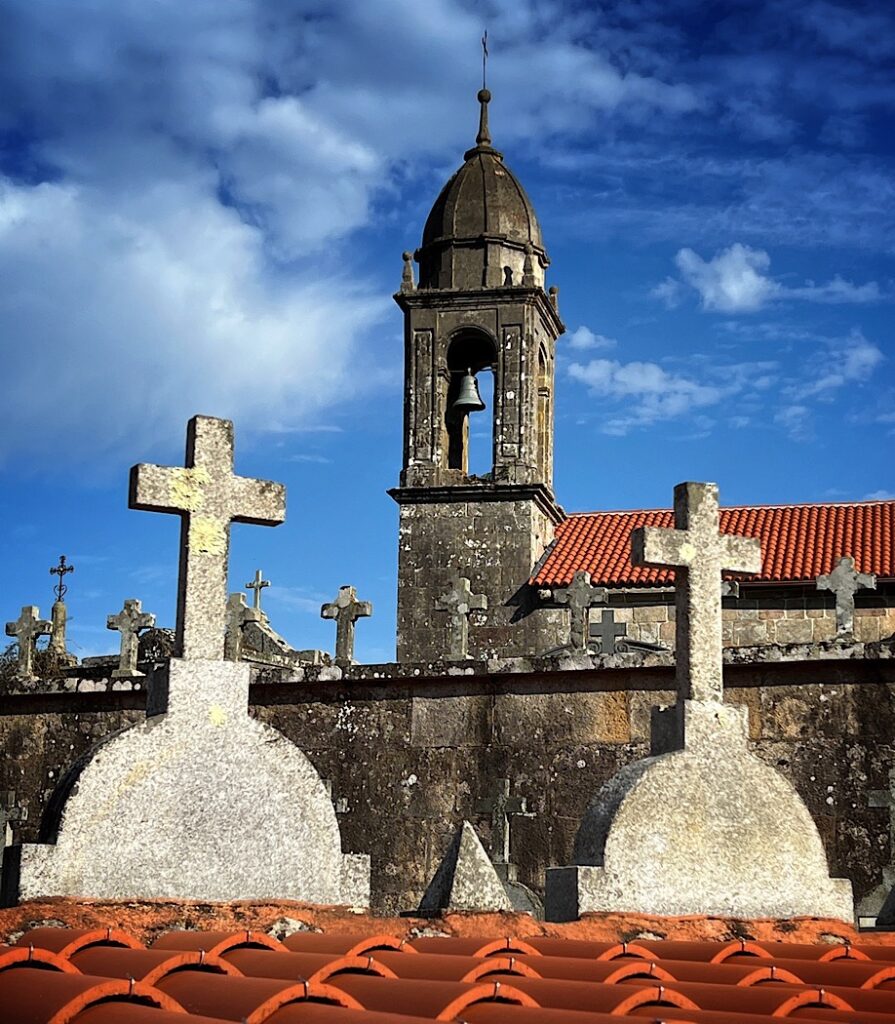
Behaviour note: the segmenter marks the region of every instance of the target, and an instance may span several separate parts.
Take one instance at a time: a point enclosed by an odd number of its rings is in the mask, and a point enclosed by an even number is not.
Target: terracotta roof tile
[[[853,503],[733,507],[720,509],[720,532],[755,537],[761,540],[763,565],[760,575],[741,577],[745,580],[772,582],[807,582],[831,571],[842,556],[853,555],[858,571],[884,578],[895,578],[895,500]],[[576,571],[588,571],[595,585],[626,586],[668,585],[673,582],[673,570],[632,566],[630,558],[632,529],[641,526],[674,527],[673,512],[667,509],[574,513],[556,527],[556,541],[530,582],[539,586],[566,586]]]
[[[546,937],[483,939],[428,937],[403,942],[395,936],[301,933],[286,942],[306,948],[287,951],[282,943],[258,940],[258,933],[169,932],[147,950],[125,933],[86,933],[50,928],[30,933],[45,942],[46,955],[28,945],[7,948],[0,978],[0,1019],[38,1024],[220,1024],[224,1021],[244,1021],[248,1024],[421,1024],[436,1020],[491,1024],[605,1024],[621,1020],[669,1020],[701,1024],[759,1024],[772,1018],[826,1019],[873,1024],[895,1021],[895,946],[769,942],[651,941],[616,943]],[[203,948],[224,950],[219,954],[202,953]]]

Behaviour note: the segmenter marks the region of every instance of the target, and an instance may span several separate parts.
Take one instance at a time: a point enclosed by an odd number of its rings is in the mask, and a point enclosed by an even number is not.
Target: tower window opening
[[[448,438],[448,468],[459,471],[465,476],[485,477],[492,473],[494,462],[495,370],[497,359],[494,343],[485,333],[477,330],[465,330],[452,340],[447,353],[447,366],[446,427]]]
[[[495,404],[494,399],[494,374],[487,367],[476,376],[480,395],[486,407],[483,415],[474,415],[469,418],[468,435],[468,444],[467,475],[481,477],[490,476],[493,469],[493,429]]]

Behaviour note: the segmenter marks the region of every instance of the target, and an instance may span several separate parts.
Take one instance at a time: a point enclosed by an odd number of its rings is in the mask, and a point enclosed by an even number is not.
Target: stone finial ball
[[[477,97],[479,102],[484,103],[489,103],[491,99],[491,94],[489,90],[485,88],[478,91]]]
[[[402,259],[406,262],[410,262],[413,258],[413,254],[407,250],[402,253]]]

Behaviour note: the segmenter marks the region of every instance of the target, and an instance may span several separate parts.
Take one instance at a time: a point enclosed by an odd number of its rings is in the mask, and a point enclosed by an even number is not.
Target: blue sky
[[[286,483],[288,522],[277,529],[234,527],[231,586],[237,590],[260,566],[274,583],[264,598],[274,626],[297,646],[333,648],[334,625],[319,619],[319,606],[347,582],[375,604],[375,618],[358,623],[358,657],[369,662],[393,656],[397,508],[384,492],[397,482],[401,447],[401,318],[390,297],[400,283],[401,250],[416,247],[431,202],[475,136],[482,28],[490,33],[491,134],[538,210],[566,325],[557,375],[556,491],[567,510],[665,506],[680,479],[716,479],[725,504],[852,500],[893,495],[895,416],[892,330],[895,290],[892,104],[895,13],[884,5],[807,0],[713,4],[652,0],[604,4],[564,0],[107,0],[7,0],[0,18],[0,390],[0,497],[5,620],[29,602],[48,612],[52,597],[49,567],[63,551],[76,566],[69,597],[71,648],[81,656],[117,649],[104,618],[134,596],[164,624],[173,623],[178,521],[126,509],[127,469],[135,461],[181,462],[187,417],[200,412],[236,420],[238,471]]]

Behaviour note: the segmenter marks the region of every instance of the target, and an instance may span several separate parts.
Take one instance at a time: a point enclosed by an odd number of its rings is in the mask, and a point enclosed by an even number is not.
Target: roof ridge
[[[813,508],[848,507],[879,505],[890,505],[895,506],[895,498],[891,499],[868,499],[834,502],[800,502],[765,504],[760,503],[754,504],[720,505],[720,511],[726,511],[753,509],[780,509]],[[614,509],[572,512],[568,513],[567,518],[604,515],[620,515],[653,512],[669,512],[674,510],[671,506],[659,507],[623,509]]]

